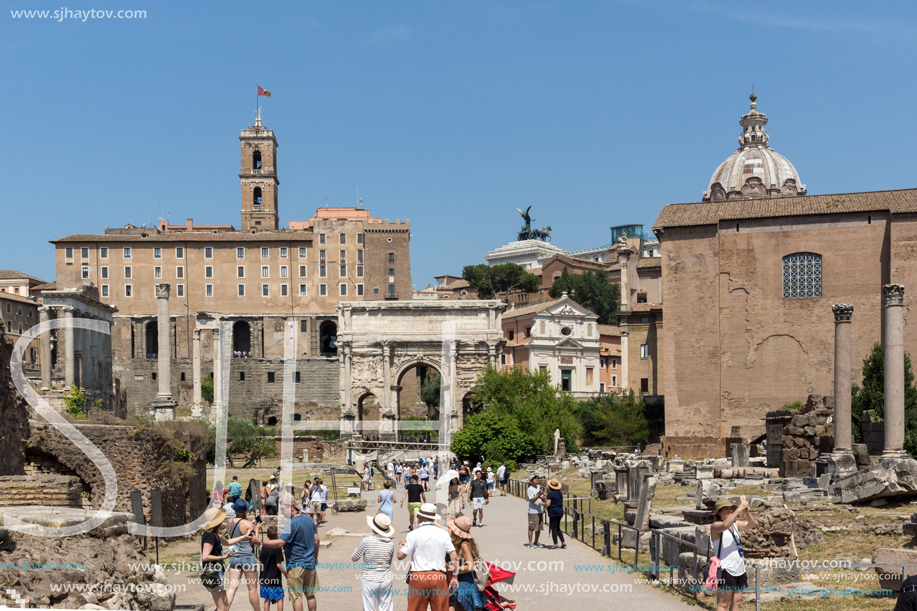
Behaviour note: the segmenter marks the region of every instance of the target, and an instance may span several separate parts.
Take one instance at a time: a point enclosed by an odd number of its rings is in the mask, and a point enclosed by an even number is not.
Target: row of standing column
[[[64,321],[71,321],[64,325],[63,333],[64,383],[66,387],[79,383],[80,386],[97,390],[111,390],[110,368],[108,362],[111,357],[111,335],[103,332],[72,326],[72,320],[79,318],[102,321],[102,319],[78,311],[72,306],[55,307]],[[52,333],[48,330],[39,336],[42,388],[50,388],[52,383],[53,367],[51,356]],[[39,310],[39,320],[42,324],[51,320],[51,306],[41,306]],[[97,360],[102,378],[96,379],[93,363],[93,355]],[[80,353],[80,366],[77,372],[76,354]]]
[[[884,309],[883,339],[884,353],[884,439],[883,458],[907,458],[904,448],[905,421],[904,382],[904,286],[899,284],[883,285]],[[835,304],[832,308],[835,318],[835,368],[834,375],[835,417],[835,436],[834,455],[850,464],[853,458],[852,417],[852,398],[851,323],[854,306],[849,304]]]

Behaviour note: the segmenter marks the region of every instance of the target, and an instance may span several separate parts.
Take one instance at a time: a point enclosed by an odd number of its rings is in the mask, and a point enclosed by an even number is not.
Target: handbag
[[[705,588],[708,593],[714,593],[717,591],[721,576],[722,569],[721,564],[720,557],[719,557],[722,550],[722,532],[719,541],[721,542],[716,556],[709,559],[704,571],[704,575],[706,576],[705,584]]]
[[[489,569],[486,562],[480,558],[475,558],[474,563],[473,578],[476,586],[479,592],[484,592],[487,586],[490,577],[489,573]]]
[[[209,588],[217,587],[222,582],[223,574],[223,565],[219,562],[203,562],[201,559],[199,575],[202,585]],[[202,540],[201,545],[203,550],[203,542]]]

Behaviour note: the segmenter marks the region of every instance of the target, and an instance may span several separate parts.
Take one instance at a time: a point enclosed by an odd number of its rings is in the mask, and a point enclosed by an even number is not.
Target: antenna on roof
[[[363,199],[359,197],[359,189],[357,186],[356,192],[357,200],[357,205],[358,209],[362,209],[363,205]]]

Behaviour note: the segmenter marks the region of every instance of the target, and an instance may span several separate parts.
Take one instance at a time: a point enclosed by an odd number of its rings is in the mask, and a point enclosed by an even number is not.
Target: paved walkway
[[[546,547],[526,548],[527,502],[508,495],[492,497],[485,511],[484,527],[472,529],[483,558],[517,573],[512,591],[504,590],[506,597],[516,599],[518,611],[533,611],[567,598],[583,608],[605,608],[614,605],[629,609],[648,609],[668,611],[695,609],[678,598],[647,585],[635,584],[641,575],[610,571],[615,564],[579,542],[568,540],[567,550],[551,550]],[[363,497],[372,500],[365,514],[329,513],[330,524],[320,529],[320,536],[327,540],[325,533],[336,527],[346,528],[353,535],[331,539],[333,545],[320,551],[319,561],[324,567],[337,562],[341,568],[323,568],[318,572],[321,587],[352,588],[343,592],[323,592],[318,595],[319,608],[361,609],[360,571],[346,566],[362,535],[370,534],[364,516],[374,514],[377,493],[364,492]],[[186,594],[178,597],[177,604],[206,603],[209,610],[213,608],[212,600],[200,585],[189,585]],[[397,507],[404,490],[399,488],[396,492],[395,517],[396,543],[408,533],[407,509]],[[239,592],[231,607],[232,611],[244,611],[251,608],[243,592]],[[197,550],[197,543],[191,542],[170,548],[170,554]],[[404,587],[404,568],[396,569],[395,588]],[[406,596],[396,596],[395,610],[402,611],[407,609]],[[169,579],[174,583],[187,583],[187,574],[172,574]],[[542,534],[541,542],[552,543],[546,527]]]

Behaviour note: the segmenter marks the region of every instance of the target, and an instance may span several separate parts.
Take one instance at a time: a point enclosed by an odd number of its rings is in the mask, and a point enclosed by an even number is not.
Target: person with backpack
[[[722,498],[717,501],[714,508],[715,521],[711,526],[711,539],[714,543],[714,551],[721,570],[717,572],[717,611],[737,611],[742,600],[742,592],[747,586],[747,577],[740,533],[756,528],[758,524],[751,512],[746,497],[741,495],[739,506],[734,505],[728,498]]]

